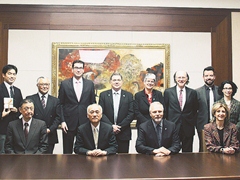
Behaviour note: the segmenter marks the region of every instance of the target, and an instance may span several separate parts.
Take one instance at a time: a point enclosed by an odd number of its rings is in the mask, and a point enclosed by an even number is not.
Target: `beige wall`
[[[235,96],[236,99],[239,100],[240,100],[240,13],[232,13],[232,56],[233,62],[232,66],[233,70],[233,80],[236,84],[238,87],[238,91]]]

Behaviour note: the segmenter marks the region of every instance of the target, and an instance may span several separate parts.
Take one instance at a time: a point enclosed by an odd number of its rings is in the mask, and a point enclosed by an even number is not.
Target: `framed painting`
[[[123,77],[123,84],[122,88],[134,94],[144,88],[143,80],[146,73],[153,73],[156,75],[157,79],[155,88],[162,91],[170,86],[169,76],[170,76],[170,44],[140,44],[96,43],[76,43],[54,42],[52,45],[52,96],[58,96],[58,90],[61,82],[66,79],[72,77],[72,62],[79,59],[85,62],[84,71],[85,69],[84,77],[93,81],[95,88],[96,97],[98,97],[99,93],[110,88],[109,78],[113,72],[119,72]]]

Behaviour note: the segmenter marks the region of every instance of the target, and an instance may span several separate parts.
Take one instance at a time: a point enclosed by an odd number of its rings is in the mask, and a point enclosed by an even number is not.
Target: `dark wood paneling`
[[[232,49],[231,30],[231,15],[229,15],[216,27],[216,31],[212,36],[213,41],[212,48],[212,64],[216,70],[217,75],[216,84],[218,84],[219,85],[222,81],[227,80],[232,80]]]
[[[7,42],[8,36],[8,29],[61,30],[94,30],[99,31],[103,30],[114,31],[154,31],[158,32],[162,31],[167,32],[212,32],[212,63],[215,67],[218,73],[218,80],[223,78],[230,79],[232,78],[231,47],[231,30],[230,15],[232,11],[239,12],[240,10],[236,9],[186,8],[174,8],[152,7],[140,7],[108,6],[71,6],[61,5],[57,6],[53,5],[0,5],[0,22],[2,22],[1,29],[1,49],[0,54],[1,58],[0,68],[7,63],[7,52],[8,46]],[[224,63],[224,66],[220,67],[219,62]]]

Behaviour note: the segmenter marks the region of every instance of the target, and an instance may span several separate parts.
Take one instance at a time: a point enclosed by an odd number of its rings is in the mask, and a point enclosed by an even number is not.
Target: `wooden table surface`
[[[180,154],[163,157],[157,157],[148,155],[136,154],[124,154],[101,157],[92,157],[80,155],[0,155],[0,179],[123,179],[121,178],[130,179],[240,179],[240,154],[232,155],[226,155],[214,153],[180,153]]]

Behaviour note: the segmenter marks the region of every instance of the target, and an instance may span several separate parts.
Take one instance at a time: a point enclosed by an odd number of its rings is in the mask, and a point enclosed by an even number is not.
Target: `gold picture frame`
[[[96,95],[98,98],[99,93],[107,89],[111,88],[109,81],[110,76],[113,72],[117,71],[122,74],[124,83],[122,88],[133,93],[134,94],[142,89],[143,89],[143,81],[144,75],[148,72],[156,73],[157,79],[156,89],[163,91],[170,86],[170,44],[133,44],[111,43],[82,43],[60,42],[52,42],[52,95],[57,97],[60,83],[65,79],[72,77],[71,64],[74,60],[80,59],[85,62],[85,70],[84,77],[92,80],[94,83],[96,91]]]

